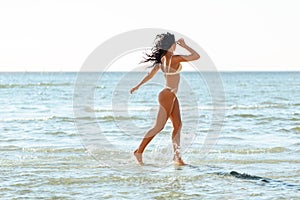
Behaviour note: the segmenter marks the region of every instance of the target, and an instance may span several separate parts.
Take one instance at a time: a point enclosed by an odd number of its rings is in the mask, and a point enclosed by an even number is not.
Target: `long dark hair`
[[[169,48],[175,43],[175,36],[172,34],[168,32],[166,33],[158,34],[155,39],[154,44],[154,45],[152,48],[150,53],[145,53],[146,57],[142,62],[144,63],[147,62],[153,62],[153,65],[151,66],[154,66],[161,63],[161,58],[167,53]]]

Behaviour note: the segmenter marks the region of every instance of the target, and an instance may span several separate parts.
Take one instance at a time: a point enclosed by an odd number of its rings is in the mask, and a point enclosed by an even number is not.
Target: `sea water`
[[[300,199],[300,72],[232,72],[220,73],[221,86],[218,92],[222,95],[223,106],[215,106],[211,89],[215,85],[209,85],[204,75],[194,72],[183,72],[180,87],[178,93],[183,124],[182,131],[183,150],[182,155],[188,166],[178,167],[172,165],[172,156],[171,139],[172,123],[168,121],[163,131],[155,137],[144,153],[145,166],[136,166],[132,153],[139,143],[144,134],[154,123],[158,107],[157,95],[164,85],[158,79],[148,83],[130,96],[129,89],[140,81],[146,72],[130,73],[130,81],[123,79],[129,74],[125,72],[106,72],[97,74],[96,81],[91,83],[94,87],[82,94],[83,99],[77,98],[79,73],[0,73],[0,80],[0,184],[0,199],[183,199]],[[202,149],[211,133],[212,122],[215,112],[221,116],[220,123],[207,152]],[[83,111],[87,116],[76,113],[77,105],[84,105]],[[89,131],[85,132],[80,129],[81,125],[88,125]],[[89,135],[98,139],[89,140]],[[84,99],[92,96],[92,102],[88,99]],[[85,74],[90,77],[96,74]]]

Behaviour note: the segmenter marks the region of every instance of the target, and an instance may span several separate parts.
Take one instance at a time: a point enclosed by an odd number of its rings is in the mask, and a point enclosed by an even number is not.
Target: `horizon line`
[[[131,71],[96,71],[98,70],[92,71],[67,71],[69,70],[61,71],[40,71],[36,71],[32,70],[34,71],[0,71],[0,73],[97,73],[95,72],[100,73],[106,72],[113,73],[134,73],[147,72],[147,70],[141,71],[143,70]],[[205,70],[199,71],[193,70],[188,70],[182,71],[183,73],[198,72],[218,72],[222,73],[227,72],[231,73],[238,72],[300,72],[300,68],[299,70],[219,70],[215,71],[211,70]]]

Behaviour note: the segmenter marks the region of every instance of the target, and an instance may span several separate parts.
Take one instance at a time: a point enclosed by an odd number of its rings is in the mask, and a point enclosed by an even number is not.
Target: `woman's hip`
[[[160,104],[168,102],[172,103],[175,99],[177,99],[176,95],[175,94],[172,90],[173,89],[167,88],[163,88],[165,89],[161,90],[158,96],[158,99]]]

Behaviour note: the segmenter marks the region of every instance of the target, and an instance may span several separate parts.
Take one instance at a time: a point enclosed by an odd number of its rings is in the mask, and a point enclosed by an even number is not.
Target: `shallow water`
[[[90,135],[100,137],[92,140],[78,129],[77,118],[74,114],[75,84],[79,76],[75,73],[0,73],[0,80],[0,147],[1,151],[0,158],[0,193],[1,199],[81,199],[91,198],[102,199],[255,199],[299,199],[300,183],[300,78],[300,73],[292,72],[274,72],[248,73],[221,73],[226,105],[221,108],[214,107],[207,84],[198,73],[183,73],[178,97],[181,106],[183,125],[182,135],[183,145],[183,158],[192,166],[176,167],[171,164],[172,158],[170,139],[171,126],[170,121],[162,132],[155,138],[147,149],[144,156],[145,166],[137,167],[131,154],[138,144],[146,129],[150,128],[156,115],[157,107],[157,94],[162,87],[160,77],[141,88],[133,95],[129,96],[126,89],[138,82],[145,73],[136,73],[129,76],[132,82],[124,81],[125,73],[104,73],[97,81],[93,98],[95,103],[93,107],[86,106],[83,113],[87,115],[81,119],[81,124],[96,128]],[[203,154],[203,145],[210,132],[212,116],[216,109],[222,109],[225,114],[224,123],[220,134],[215,137],[216,145],[211,148],[209,154]],[[127,98],[128,101],[117,102]],[[104,138],[106,143],[100,142]]]

